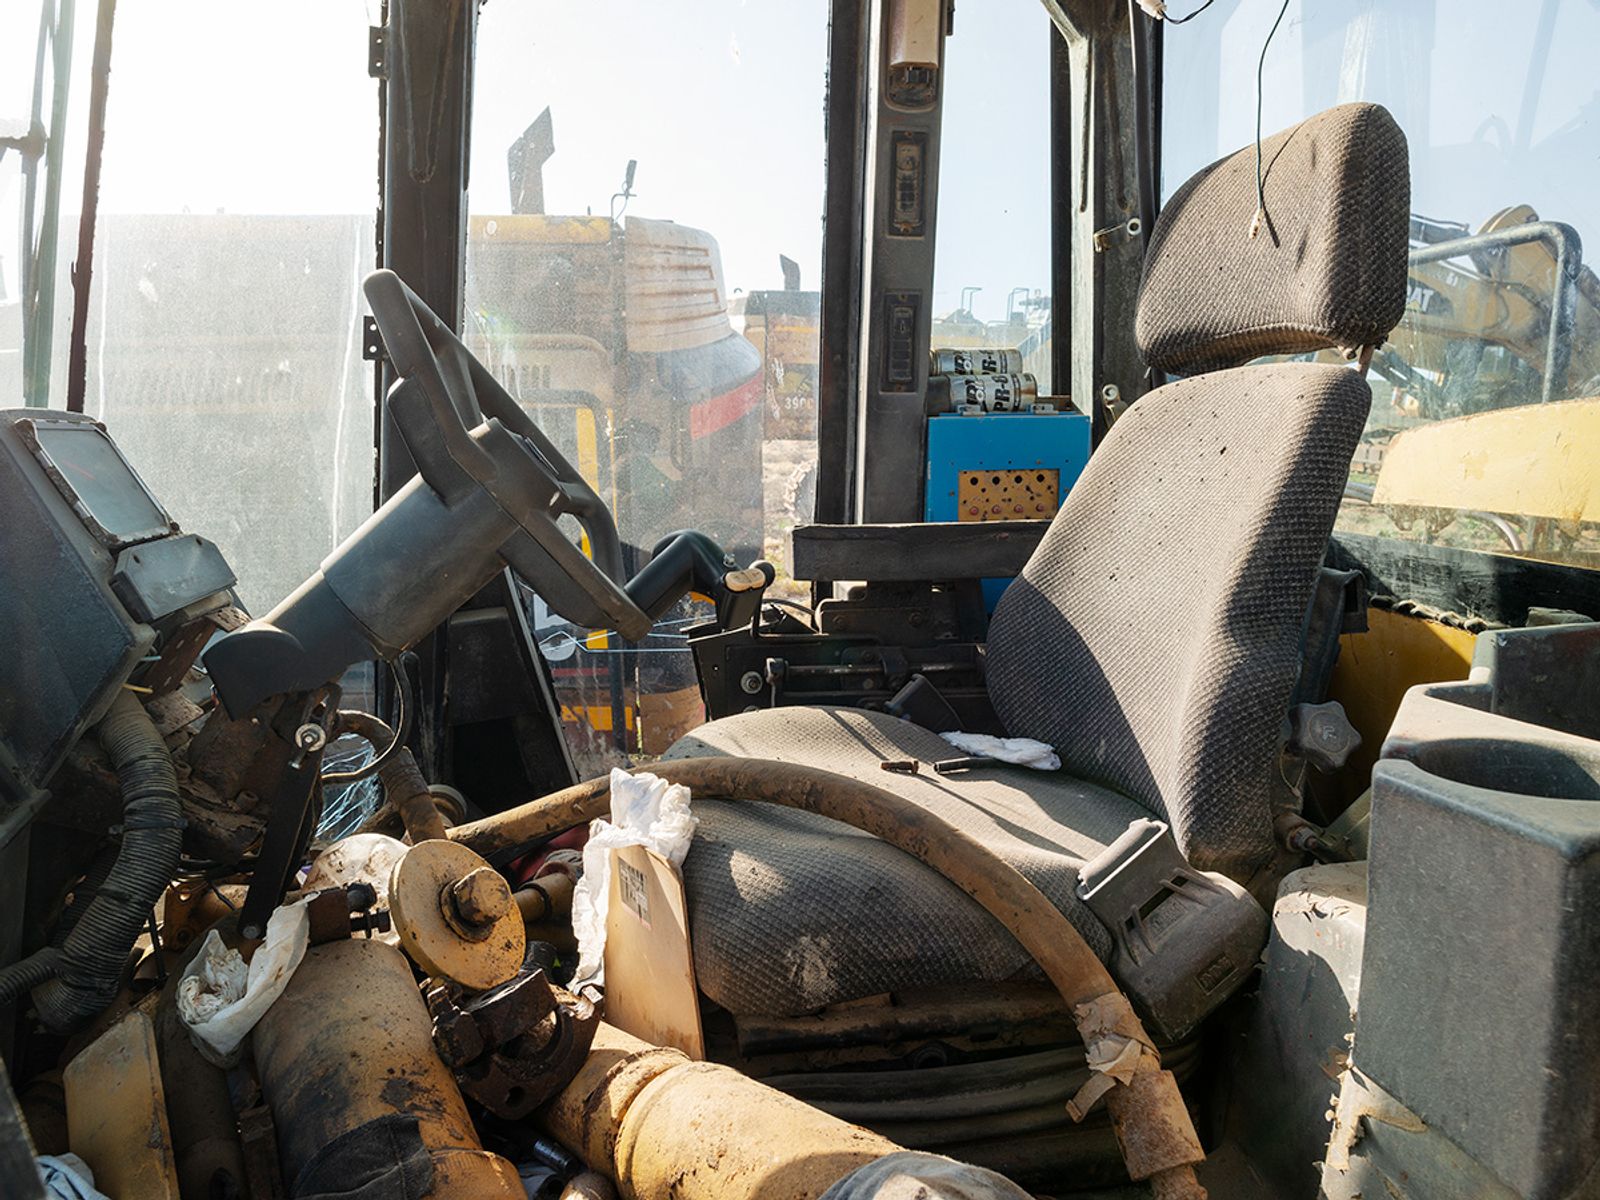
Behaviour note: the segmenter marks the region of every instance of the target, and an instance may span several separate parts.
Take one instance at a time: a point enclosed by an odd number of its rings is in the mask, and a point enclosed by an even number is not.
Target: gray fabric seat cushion
[[[694,809],[701,822],[684,868],[695,966],[701,991],[734,1012],[794,1015],[847,999],[930,985],[1002,980],[1035,974],[1030,959],[1006,931],[963,892],[910,856],[875,838],[813,814],[768,805],[695,799]],[[1017,868],[1067,916],[1103,958],[1110,950],[1108,933],[1074,895],[1078,867],[1150,810],[1111,790],[1055,773],[999,765],[952,776],[935,776],[927,765],[915,777],[886,774],[880,762],[914,757],[926,765],[958,753],[934,733],[883,714],[853,709],[795,707],[740,715],[710,723],[676,743],[667,758],[725,754],[802,763],[892,789],[964,829]]]
[[[989,627],[987,691],[1008,732],[1054,745],[1067,771],[1138,799],[1169,824],[1194,866],[1245,880],[1272,856],[1271,789],[1278,764],[1279,733],[1297,673],[1304,617],[1371,399],[1367,384],[1349,369],[1302,362],[1240,368],[1177,382],[1146,395],[1118,420],[1085,469],[1023,573],[1003,594]]]

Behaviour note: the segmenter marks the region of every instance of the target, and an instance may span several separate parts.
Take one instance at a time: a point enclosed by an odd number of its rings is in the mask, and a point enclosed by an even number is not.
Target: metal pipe
[[[543,1111],[544,1124],[559,1141],[576,1150],[592,1168],[614,1179],[624,1200],[648,1200],[669,1195],[676,1200],[814,1200],[855,1169],[901,1149],[887,1139],[847,1123],[719,1064],[691,1062],[678,1051],[654,1047],[602,1022],[589,1055],[575,1079]]]
[[[962,889],[1005,926],[1034,959],[1066,1001],[1087,1044],[1101,1041],[1108,1031],[1097,1021],[1114,1007],[1119,1031],[1144,1046],[1130,1081],[1105,1094],[1132,1179],[1151,1181],[1158,1197],[1203,1196],[1192,1169],[1204,1156],[1173,1076],[1161,1068],[1158,1053],[1103,964],[1073,926],[1030,881],[983,843],[909,800],[871,784],[798,764],[748,758],[710,757],[655,763],[650,772],[705,797],[774,803],[823,815],[864,831],[912,855]],[[453,830],[452,836],[487,857],[609,812],[609,778],[600,778]]]
[[[1460,516],[1480,521],[1492,525],[1500,534],[1511,552],[1521,554],[1525,549],[1521,533],[1507,518],[1497,514],[1479,510],[1458,510]],[[1374,503],[1375,485],[1352,482],[1345,483],[1344,499],[1352,499],[1369,505]]]
[[[338,730],[367,740],[375,755],[386,758],[378,772],[388,803],[399,816],[414,845],[425,840],[446,838],[447,827],[410,748],[396,745],[396,734],[387,724],[373,714],[341,709],[338,714]]]
[[[537,878],[514,893],[513,897],[525,923],[530,925],[569,915],[571,911],[575,885],[572,876],[562,871],[556,871]]]
[[[1411,251],[1408,262],[1413,267],[1463,256],[1484,250],[1498,250],[1535,241],[1547,242],[1555,252],[1556,265],[1541,403],[1565,397],[1576,303],[1576,285],[1582,258],[1582,238],[1572,226],[1559,222],[1537,220],[1487,233],[1436,243]]]
[[[77,257],[72,274],[73,310],[69,341],[69,363],[66,406],[69,412],[83,412],[86,391],[87,327],[105,133],[105,116],[108,97],[116,0],[100,0],[98,10],[90,80],[90,98]]]

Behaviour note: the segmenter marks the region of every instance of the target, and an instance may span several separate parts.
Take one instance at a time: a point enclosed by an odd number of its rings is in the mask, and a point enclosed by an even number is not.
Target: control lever
[[[717,625],[725,630],[749,625],[759,611],[764,592],[776,577],[772,564],[759,560],[742,569],[706,534],[683,529],[666,536],[653,549],[650,562],[626,584],[625,592],[654,621],[686,594],[694,592],[708,597],[715,604]]]

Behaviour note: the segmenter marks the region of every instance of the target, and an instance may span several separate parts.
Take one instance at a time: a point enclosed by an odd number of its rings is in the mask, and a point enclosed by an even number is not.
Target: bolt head
[[[455,882],[447,890],[448,901],[454,910],[454,915],[465,925],[472,928],[485,928],[494,924],[513,902],[509,886],[503,877],[490,867],[479,867]]]

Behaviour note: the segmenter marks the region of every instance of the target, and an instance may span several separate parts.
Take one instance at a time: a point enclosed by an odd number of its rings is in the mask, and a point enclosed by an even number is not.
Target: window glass
[[[764,554],[779,567],[782,592],[789,531],[814,505],[817,351],[823,182],[822,128],[827,18],[824,0],[783,4],[706,0],[689,21],[679,5],[629,5],[602,21],[590,3],[490,4],[480,18],[475,85],[465,326],[469,343],[611,505],[633,569],[668,532],[703,529],[743,562]],[[683,628],[707,616],[706,606],[686,604],[666,616],[643,649],[567,626],[530,598],[535,633],[553,669],[575,755],[586,770],[629,755],[658,753],[703,716]]]
[[[177,522],[217,542],[238,575],[240,597],[258,615],[286,596],[371,512],[373,490],[373,371],[362,359],[360,281],[373,265],[377,127],[376,85],[366,72],[369,12],[362,0],[283,0],[266,7],[243,0],[123,0],[118,4],[88,337],[87,411],[99,417]],[[65,379],[66,332],[57,335],[55,376]]]
[[[1020,350],[1023,369],[1035,376],[1041,397],[1051,393],[1049,62],[1053,24],[1039,0],[991,0],[983,5],[960,6],[947,42],[941,131],[932,336],[933,348],[1009,348]]]
[[[23,146],[15,144],[5,149],[7,140],[19,143],[26,139],[32,125],[31,98],[39,19],[39,4],[19,3],[0,7],[0,408],[20,406],[23,401],[21,274],[30,236],[24,228],[24,195]]]
[[[71,253],[70,235],[75,227],[63,217],[63,204],[75,211],[81,187],[83,132],[82,106],[75,91],[86,66],[93,33],[92,19],[86,32],[75,19],[75,7],[47,0],[18,0],[0,7],[0,407],[46,403],[50,395],[50,343],[72,302],[50,265]]]
[[[1600,282],[1584,257],[1600,247],[1600,98],[1594,81],[1593,48],[1600,43],[1600,8],[1586,0],[1551,0],[1510,7],[1497,0],[1368,0],[1331,6],[1292,0],[1267,57],[1262,101],[1264,134],[1332,105],[1360,99],[1382,103],[1395,115],[1410,143],[1412,257],[1406,317],[1373,360],[1373,411],[1351,475],[1340,529],[1600,567],[1600,296]],[[1195,20],[1166,31],[1163,163],[1167,193],[1203,164],[1250,142],[1254,135],[1255,63],[1278,5],[1254,0],[1222,0]]]

